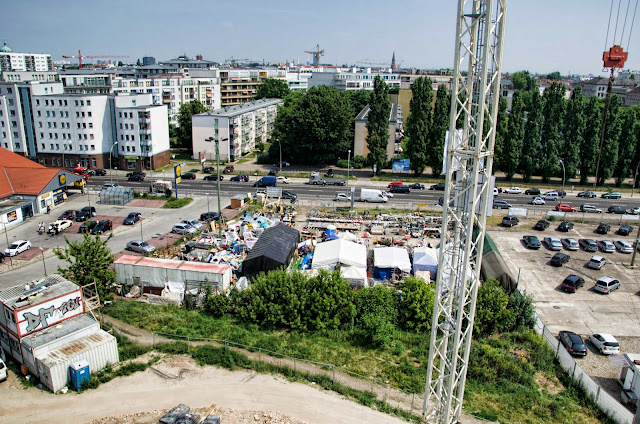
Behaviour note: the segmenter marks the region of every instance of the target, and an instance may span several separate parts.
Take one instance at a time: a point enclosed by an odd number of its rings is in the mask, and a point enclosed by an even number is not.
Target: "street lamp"
[[[118,144],[117,140],[112,146],[110,149],[110,155],[109,160],[110,164],[109,169],[110,167],[110,182],[113,183],[112,174],[113,171],[112,166],[112,158],[113,148]]]
[[[7,249],[8,249],[10,245],[8,237],[7,228],[7,222],[5,222],[3,221],[4,230],[6,238],[7,245]],[[12,258],[11,254],[9,254],[10,264],[11,267],[12,265]]]
[[[143,220],[141,216],[140,218],[140,229],[141,237],[141,241],[144,242],[143,231],[143,227],[142,222]]]
[[[559,164],[561,164],[563,169],[563,174],[562,187],[563,197],[565,193],[565,178],[566,176],[565,167],[562,159],[559,159]]]
[[[214,139],[212,136],[204,140],[207,142],[215,141],[216,162],[217,186],[218,213],[218,234],[220,239],[222,239],[222,216],[221,212],[220,189],[220,182],[219,159],[219,141]],[[228,138],[224,138],[220,141],[228,141]]]
[[[208,192],[204,194],[207,196],[207,216],[209,220],[210,218],[210,207],[209,198],[209,194]]]
[[[634,174],[631,197],[633,197],[635,187],[637,180],[638,172],[640,165],[640,161],[639,161]]]
[[[282,171],[282,154],[281,143],[279,139],[278,138],[279,150],[279,168],[280,174]]]
[[[347,187],[349,186],[350,170],[350,155],[351,151],[349,148],[348,153],[348,163],[347,180],[347,184],[346,182]]]
[[[44,250],[41,246],[40,248],[42,257],[42,259],[44,270],[44,274],[45,278],[47,276],[46,263],[45,264]]]

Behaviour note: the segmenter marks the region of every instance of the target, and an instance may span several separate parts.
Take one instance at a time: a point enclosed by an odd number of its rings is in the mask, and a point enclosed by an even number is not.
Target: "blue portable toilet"
[[[90,366],[88,361],[84,359],[81,359],[70,364],[69,368],[71,385],[75,391],[80,391],[84,382],[90,380]]]

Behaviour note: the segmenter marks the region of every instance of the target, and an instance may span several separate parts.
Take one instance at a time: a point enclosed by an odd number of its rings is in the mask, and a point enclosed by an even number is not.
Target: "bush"
[[[217,347],[210,345],[203,345],[195,348],[192,353],[192,357],[197,360],[200,365],[216,365],[233,371],[236,367],[243,368],[248,368],[251,366],[251,362],[247,356],[230,349],[223,347]]]
[[[187,197],[183,198],[172,198],[165,203],[162,207],[162,208],[173,209],[181,208],[189,204],[193,201],[193,198]]]
[[[216,317],[221,317],[226,314],[232,312],[230,297],[221,293],[220,295],[212,295],[207,298],[204,307],[207,312],[212,315]]]
[[[510,331],[514,326],[516,319],[513,312],[507,308],[509,297],[496,279],[490,278],[479,286],[477,298],[476,316],[474,322],[474,335],[477,337],[486,336],[506,331]]]
[[[162,343],[155,345],[155,350],[165,353],[172,354],[182,354],[189,353],[190,349],[189,345],[185,342],[181,341],[176,341],[172,342]]]
[[[261,142],[257,142],[255,146],[257,150],[261,153],[263,153],[265,148],[265,143]]]
[[[344,159],[341,159],[337,161],[337,167],[342,168],[347,168],[350,166],[350,162],[348,160]]]
[[[357,155],[352,158],[352,162],[355,164],[359,164],[360,166],[361,167],[365,165],[366,163],[366,158],[363,156]]]
[[[172,190],[170,188],[166,188],[164,191],[164,196],[167,197],[171,197],[172,195]]]
[[[264,153],[257,156],[257,163],[260,164],[273,164],[273,162],[269,154],[268,153]]]

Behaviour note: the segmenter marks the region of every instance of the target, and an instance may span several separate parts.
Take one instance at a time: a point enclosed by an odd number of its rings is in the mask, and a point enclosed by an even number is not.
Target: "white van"
[[[377,189],[366,189],[361,189],[359,200],[362,202],[385,203],[388,201],[388,197],[384,195],[382,191]]]

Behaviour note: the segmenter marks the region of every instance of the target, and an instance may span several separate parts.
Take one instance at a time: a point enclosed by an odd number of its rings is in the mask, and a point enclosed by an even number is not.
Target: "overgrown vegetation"
[[[152,195],[147,193],[140,194],[136,193],[135,197],[148,200],[157,200],[166,201],[162,208],[172,209],[181,208],[189,204],[193,201],[193,198],[189,197],[178,198],[172,197],[172,189],[166,189],[163,196],[156,195]]]

